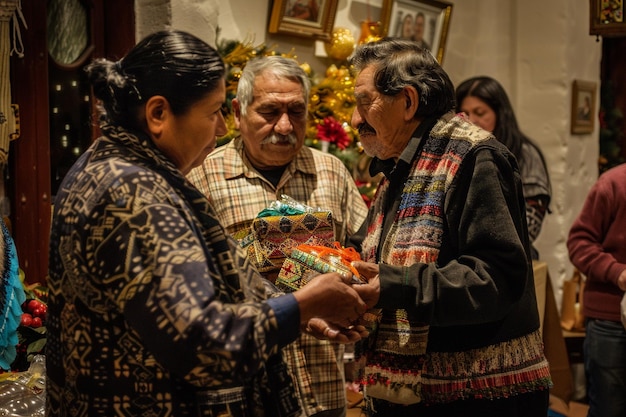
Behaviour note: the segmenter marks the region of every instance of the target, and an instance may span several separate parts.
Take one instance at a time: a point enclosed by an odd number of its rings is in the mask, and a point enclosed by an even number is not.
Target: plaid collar
[[[223,157],[228,163],[224,163],[224,176],[226,180],[235,178],[243,175],[250,178],[254,178],[263,177],[259,173],[253,166],[244,152],[243,139],[239,136],[229,142],[225,147]],[[317,172],[312,151],[309,147],[303,146],[296,156],[285,170],[291,173],[299,171],[307,175],[316,176]]]

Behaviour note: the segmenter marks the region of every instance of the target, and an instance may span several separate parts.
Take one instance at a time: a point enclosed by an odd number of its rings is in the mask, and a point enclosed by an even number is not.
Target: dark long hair
[[[103,121],[127,128],[139,128],[138,108],[152,96],[160,95],[166,98],[175,114],[182,114],[193,104],[215,89],[225,74],[225,66],[217,51],[202,40],[186,32],[172,30],[153,33],[142,40],[120,61],[114,62],[104,59],[96,59],[85,68],[95,96],[101,101],[102,112],[101,117]]]
[[[542,156],[542,154],[534,142],[520,130],[515,114],[507,94],[501,84],[496,80],[487,76],[477,76],[464,81],[456,88],[456,105],[460,107],[464,99],[469,96],[478,98],[484,102],[495,112],[496,118],[496,124],[493,132],[494,136],[510,150],[518,160],[522,160],[522,147],[524,143],[529,144],[537,149]]]
[[[449,77],[429,51],[420,47],[416,42],[397,38],[384,38],[378,41],[364,44],[357,47],[351,59],[351,63],[357,72],[370,65],[375,65],[375,85],[377,90],[384,95],[393,96],[401,92],[404,87],[409,85],[414,87],[417,91],[419,96],[419,104],[415,118],[438,117],[455,108],[454,86]]]

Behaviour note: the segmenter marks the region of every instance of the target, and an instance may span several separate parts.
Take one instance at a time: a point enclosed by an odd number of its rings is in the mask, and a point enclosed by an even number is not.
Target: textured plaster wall
[[[543,260],[547,262],[558,299],[562,281],[570,275],[572,267],[568,259],[565,243],[570,226],[581,207],[586,193],[597,177],[598,127],[591,134],[571,135],[570,128],[571,84],[574,79],[597,82],[599,87],[601,44],[588,34],[588,6],[568,0],[452,0],[453,9],[443,66],[455,84],[473,75],[489,75],[499,80],[508,92],[521,127],[542,149],[548,165],[553,189],[552,213],[547,217],[537,244]],[[316,72],[322,73],[332,61],[319,55],[320,45],[309,39],[266,34],[271,6],[271,0],[136,0],[137,38],[164,27],[173,27],[190,31],[214,45],[218,25],[221,39],[246,39],[256,44],[264,43],[282,52],[294,51],[301,62],[308,62]],[[363,6],[367,0],[339,0],[335,24],[352,30],[356,38],[359,33],[358,22],[366,17]],[[371,6],[381,5],[383,0],[371,0]]]
[[[238,11],[246,16],[256,16],[259,21],[265,19],[267,3],[263,1],[259,2],[249,2],[244,6],[242,0],[135,0],[136,30],[136,38],[140,39],[152,32],[167,28],[174,28],[191,32],[208,43],[215,46],[218,38],[241,39],[241,33],[238,27],[246,27],[236,23],[231,7],[236,6]],[[261,12],[256,12],[249,15],[246,13],[254,10],[260,3],[262,7]],[[221,30],[218,35],[218,26]],[[240,24],[243,19],[239,18]]]
[[[553,189],[552,214],[548,216],[537,245],[543,257],[548,263],[552,279],[559,285],[554,286],[559,291],[562,280],[571,274],[572,267],[569,261],[565,244],[570,225],[578,214],[588,190],[596,179],[598,174],[597,164],[599,148],[598,137],[598,122],[592,134],[574,135],[570,134],[570,120],[573,79],[597,82],[599,91],[601,44],[588,34],[589,9],[568,0],[557,0],[546,2],[519,0],[516,7],[518,48],[515,59],[517,70],[515,84],[519,123],[541,146],[549,166]]]

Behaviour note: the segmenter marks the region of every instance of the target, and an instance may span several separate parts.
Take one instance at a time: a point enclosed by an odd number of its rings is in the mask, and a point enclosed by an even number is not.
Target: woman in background
[[[514,154],[519,164],[522,178],[524,196],[526,201],[526,215],[532,249],[532,259],[539,259],[539,254],[533,244],[540,232],[545,215],[549,210],[549,205],[551,198],[551,186],[549,176],[544,158],[540,149],[533,141],[520,130],[510,101],[504,89],[499,82],[490,77],[484,76],[469,78],[460,84],[456,90],[457,111],[465,113],[473,123],[490,132]]]
[[[413,17],[411,14],[407,13],[402,20],[402,24],[401,24],[399,33],[398,34],[399,37],[405,39],[411,39],[413,36]]]

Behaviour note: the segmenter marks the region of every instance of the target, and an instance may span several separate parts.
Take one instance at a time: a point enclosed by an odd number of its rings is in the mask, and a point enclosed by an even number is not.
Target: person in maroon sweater
[[[626,164],[622,164],[603,173],[591,189],[580,213],[570,229],[567,245],[571,261],[587,278],[583,296],[583,313],[587,319],[586,326],[586,336],[583,347],[585,373],[587,381],[587,393],[590,407],[588,417],[626,417],[626,331],[621,323],[620,302],[626,290]]]

